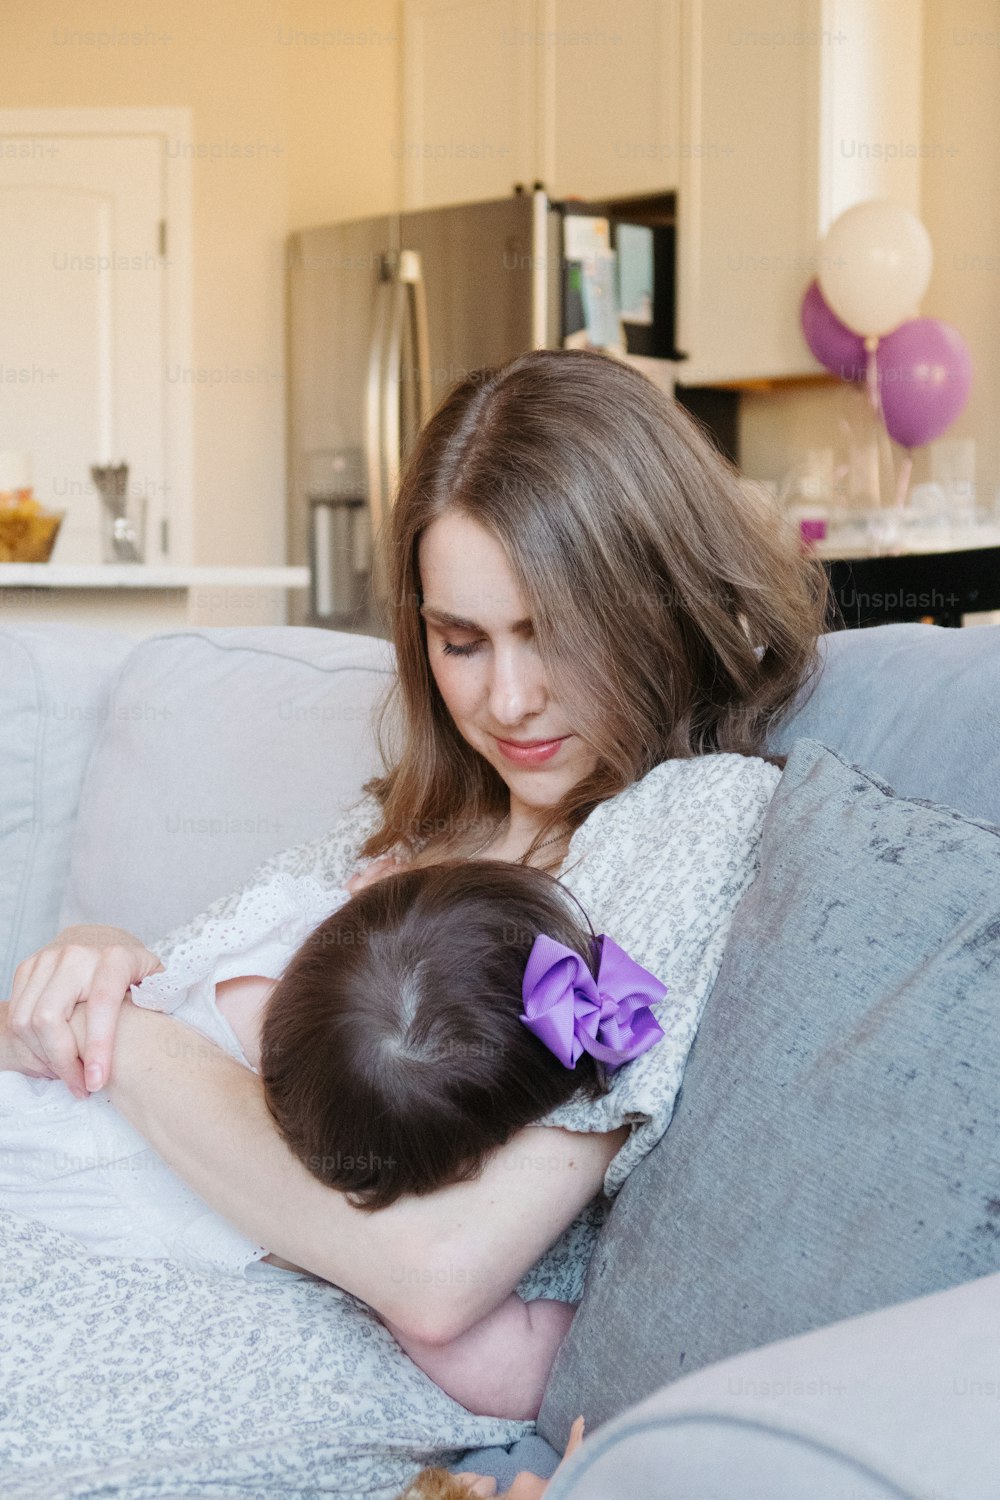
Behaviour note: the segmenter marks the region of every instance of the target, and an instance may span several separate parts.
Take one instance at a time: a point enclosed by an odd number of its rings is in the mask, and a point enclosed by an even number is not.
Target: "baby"
[[[133,989],[135,1002],[173,1011],[192,1026],[191,1046],[201,1046],[200,1032],[261,1074],[269,1107],[289,1147],[311,1172],[365,1210],[377,1211],[407,1193],[427,1193],[476,1174],[493,1150],[580,1090],[603,1092],[608,1071],[644,1051],[663,1035],[650,1009],[665,989],[606,938],[594,938],[582,928],[557,881],[535,869],[489,861],[455,862],[357,880],[353,896],[282,874],[241,909],[209,924],[197,945]],[[180,1181],[101,1094],[75,1100],[59,1081],[0,1073],[0,1206],[76,1236],[95,1253],[182,1260],[209,1269],[243,1273],[267,1252],[239,1234]],[[409,1356],[455,1399],[483,1416],[534,1418],[554,1356],[574,1313],[569,1304],[511,1296],[464,1335],[443,1346],[422,1345],[388,1325]]]

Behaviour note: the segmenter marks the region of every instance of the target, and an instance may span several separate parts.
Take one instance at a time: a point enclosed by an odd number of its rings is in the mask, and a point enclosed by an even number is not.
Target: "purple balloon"
[[[876,354],[879,387],[883,416],[889,436],[906,448],[921,446],[941,436],[965,407],[971,386],[972,368],[968,347],[958,330],[937,319],[921,318],[910,320],[879,341]]]
[[[801,308],[801,325],[805,339],[811,352],[830,372],[845,380],[854,381],[865,378],[866,352],[863,338],[852,331],[837,318],[824,299],[818,280],[812,280],[804,296]]]

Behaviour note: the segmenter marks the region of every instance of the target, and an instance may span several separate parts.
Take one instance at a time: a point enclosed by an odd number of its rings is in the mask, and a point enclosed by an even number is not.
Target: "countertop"
[[[66,565],[43,563],[0,563],[0,587],[167,590],[203,588],[307,589],[309,582],[308,567],[276,566],[244,567],[219,565],[199,566],[192,565],[96,564]]]

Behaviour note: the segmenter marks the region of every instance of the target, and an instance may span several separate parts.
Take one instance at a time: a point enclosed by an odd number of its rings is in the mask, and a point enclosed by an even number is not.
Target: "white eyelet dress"
[[[240,1274],[267,1253],[210,1209],[161,1159],[111,1104],[106,1091],[78,1101],[59,1080],[30,1079],[15,1073],[0,1073],[0,1208],[73,1236],[93,1255],[177,1261],[201,1269]],[[132,987],[132,999],[141,1006],[172,1013],[191,1030],[178,1045],[198,1047],[204,1037],[250,1068],[233,1030],[215,1005],[215,985],[228,978],[257,974],[276,979],[309,932],[348,898],[347,891],[322,886],[315,879],[278,872],[243,892],[231,913],[202,923],[196,940],[186,944],[166,968]]]

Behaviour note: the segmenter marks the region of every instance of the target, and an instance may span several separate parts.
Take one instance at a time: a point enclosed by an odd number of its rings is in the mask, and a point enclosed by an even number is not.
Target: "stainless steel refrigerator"
[[[291,605],[291,621],[378,633],[370,578],[372,541],[392,502],[401,469],[417,431],[448,389],[465,374],[532,348],[620,343],[619,353],[672,373],[674,357],[674,200],[671,194],[615,204],[555,203],[540,189],[496,200],[359,220],[299,231],[288,242],[289,351],[288,561],[312,566],[309,600]],[[589,248],[604,235],[607,255],[588,260]],[[592,271],[596,263],[610,283],[598,286]]]

